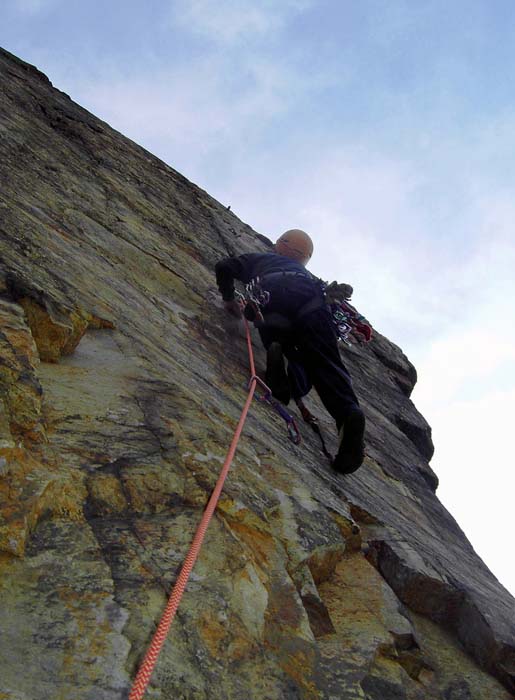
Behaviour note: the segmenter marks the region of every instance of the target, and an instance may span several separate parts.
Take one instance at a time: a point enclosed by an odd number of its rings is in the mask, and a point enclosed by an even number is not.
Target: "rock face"
[[[36,69],[0,51],[0,607],[0,699],[9,700],[122,700],[129,688],[215,482],[245,398],[248,362],[242,327],[225,316],[214,284],[213,265],[223,255],[267,249],[267,240],[178,173],[70,101]],[[355,344],[342,350],[368,417],[366,464],[353,476],[339,477],[326,465],[315,435],[303,428],[303,443],[296,447],[286,439],[283,421],[265,405],[255,401],[218,509],[149,688],[148,698],[223,699],[509,700],[515,689],[515,603],[481,561],[435,494],[437,479],[427,463],[433,453],[429,427],[408,398],[416,380],[415,370],[397,346],[377,333],[369,346]],[[334,449],[333,427],[314,396],[310,403]],[[265,360],[255,337],[256,361],[262,371]]]

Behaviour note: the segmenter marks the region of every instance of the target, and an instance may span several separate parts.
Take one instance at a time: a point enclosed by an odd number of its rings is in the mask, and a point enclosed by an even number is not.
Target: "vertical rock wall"
[[[244,399],[248,368],[241,326],[225,317],[214,286],[213,265],[222,255],[267,249],[267,241],[172,169],[71,102],[36,69],[0,51],[0,675],[1,700],[122,700],[154,629],[216,478]],[[483,564],[434,493],[438,482],[428,463],[432,453],[430,428],[409,399],[417,374],[398,347],[378,333],[370,344],[343,349],[368,418],[367,459],[355,476],[339,477],[326,465],[315,436],[304,429],[302,446],[288,443],[282,422],[265,405],[255,402],[217,513],[149,689],[148,698],[314,699],[505,700],[514,696],[514,601]],[[314,396],[310,405],[328,436],[334,430]],[[256,341],[258,367],[265,360]]]

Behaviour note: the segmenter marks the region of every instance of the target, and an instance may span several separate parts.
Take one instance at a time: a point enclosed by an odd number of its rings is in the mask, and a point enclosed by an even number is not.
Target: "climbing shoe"
[[[340,473],[347,474],[354,472],[360,467],[364,459],[364,443],[365,417],[362,410],[358,409],[349,413],[344,419],[339,435],[339,449],[337,454],[333,461],[332,467]]]
[[[281,345],[277,342],[273,342],[267,350],[267,365],[265,379],[266,383],[270,388],[274,397],[287,406],[290,400],[290,389],[289,382],[285,368],[284,359]]]

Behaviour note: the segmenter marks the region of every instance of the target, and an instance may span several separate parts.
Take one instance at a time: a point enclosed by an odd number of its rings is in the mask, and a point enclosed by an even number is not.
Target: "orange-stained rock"
[[[31,432],[36,433],[42,428],[39,424],[41,411],[41,387],[37,374],[39,358],[34,339],[26,322],[22,308],[16,304],[0,299],[0,394],[1,412],[4,416],[3,420],[15,434]]]
[[[28,297],[19,298],[19,303],[23,308],[41,359],[48,362],[58,362],[61,357],[73,353],[89,325],[88,317],[73,311],[63,311],[58,315],[50,312],[39,303]]]

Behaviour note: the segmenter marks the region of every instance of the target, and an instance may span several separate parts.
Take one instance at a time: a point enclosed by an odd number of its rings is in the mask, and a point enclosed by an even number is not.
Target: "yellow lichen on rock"
[[[258,641],[247,629],[237,615],[205,610],[198,618],[198,633],[210,654],[215,659],[223,659],[228,663],[238,662],[257,652],[259,647]]]
[[[37,520],[38,501],[41,491],[33,478],[42,466],[23,448],[2,448],[0,452],[0,459],[3,465],[0,477],[0,551],[17,556],[23,556],[26,542],[32,528]]]
[[[90,500],[96,511],[99,515],[110,515],[123,513],[128,507],[127,500],[123,492],[122,486],[119,478],[111,474],[95,474],[89,478],[87,484]]]
[[[37,375],[37,371],[39,364],[39,358],[36,346],[30,330],[25,321],[22,309],[16,304],[10,303],[0,299],[0,359],[0,403],[3,399],[4,424],[9,424],[9,430],[17,434],[35,430],[39,422],[41,413],[41,399],[42,391]]]
[[[276,545],[270,524],[249,509],[237,504],[234,500],[222,497],[218,505],[218,510],[227,521],[231,532],[245,547],[256,563],[266,568],[275,555]]]
[[[467,656],[459,643],[450,635],[428,619],[414,613],[410,614],[416,637],[420,640],[421,650],[435,672],[430,674],[423,670],[420,674],[420,679],[427,691],[429,697],[432,691],[437,698],[438,688],[445,687],[447,698],[466,697],[472,700],[513,700],[514,695],[500,685],[497,680],[484,672]]]
[[[44,464],[23,447],[0,448],[0,551],[20,557],[24,556],[26,544],[31,533],[43,518],[61,518],[77,521],[83,519],[83,505],[86,493],[83,483],[83,476],[76,472],[59,472],[55,465],[48,463]]]
[[[338,513],[331,513],[332,518],[340,531],[346,543],[346,551],[360,551],[362,544],[362,539],[361,530],[358,524],[350,517],[345,517]]]
[[[50,311],[30,297],[22,297],[18,301],[25,311],[28,323],[32,332],[41,360],[49,362],[58,362],[61,356],[73,353],[89,325],[89,319],[87,314],[70,310],[60,310],[59,314]]]
[[[0,449],[11,448],[15,446],[9,422],[9,416],[6,410],[5,406],[4,401],[0,399]]]
[[[338,563],[342,559],[344,552],[344,543],[332,545],[320,546],[307,558],[307,564],[313,578],[314,582],[318,585],[330,578]]]
[[[360,638],[373,656],[378,644],[391,641],[390,635],[383,622],[384,592],[384,581],[373,567],[358,553],[341,560],[336,569],[332,578],[319,586],[319,592],[330,613],[331,619],[343,643],[347,641],[354,643]]]
[[[70,471],[53,476],[48,482],[38,499],[33,515],[37,519],[46,515],[50,517],[74,521],[80,521],[84,520],[83,506],[86,501],[87,491],[84,482],[84,476],[78,472]]]

